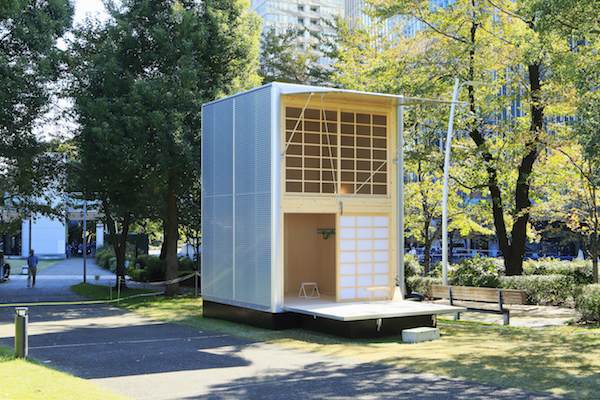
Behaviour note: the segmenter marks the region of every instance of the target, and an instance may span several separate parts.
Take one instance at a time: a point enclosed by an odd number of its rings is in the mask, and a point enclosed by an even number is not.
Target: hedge
[[[500,275],[504,275],[504,268],[503,264],[494,258],[481,257],[477,257],[463,260],[457,264],[450,265],[448,272],[448,280],[450,285],[457,286],[492,287],[500,287]]]
[[[551,305],[559,305],[575,299],[576,286],[572,278],[564,275],[552,275],[548,276],[522,276],[498,277],[499,288],[525,290],[528,304]],[[406,279],[408,285],[415,291],[423,294],[429,298],[429,285],[436,284],[442,284],[442,278],[412,276]]]
[[[576,308],[582,315],[582,320],[598,322],[600,321],[600,284],[588,284],[580,287],[575,298]]]
[[[551,305],[559,305],[574,300],[576,287],[575,281],[572,276],[562,275],[525,275],[521,276],[510,276],[500,277],[500,287],[507,289],[512,289],[525,290],[528,304]]]
[[[406,254],[404,258],[404,273],[406,279],[413,276],[421,276],[423,270],[417,259],[411,254]]]
[[[113,257],[115,257],[114,249],[110,246],[101,246],[96,250],[95,257],[97,265],[105,269],[109,269],[109,260]]]
[[[429,297],[429,286],[433,284],[438,284],[438,285],[442,284],[442,279],[434,277],[427,277],[414,276],[406,278],[407,284],[411,287],[413,291],[417,292]]]
[[[523,275],[561,275],[573,277],[575,284],[580,285],[592,283],[592,262],[588,260],[580,260],[568,261],[549,258],[543,258],[545,259],[533,260],[528,260],[523,263]]]
[[[166,278],[166,260],[160,258],[156,256],[148,255],[141,255],[134,262],[130,263],[127,273],[134,281],[147,281],[151,282],[164,281]],[[178,263],[179,275],[188,275],[189,273],[197,270],[197,262],[186,257],[180,257]],[[136,269],[136,264],[139,264],[140,269]]]

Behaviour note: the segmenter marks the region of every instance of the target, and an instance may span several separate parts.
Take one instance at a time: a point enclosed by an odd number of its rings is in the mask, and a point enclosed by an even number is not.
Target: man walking
[[[27,258],[28,270],[27,286],[29,287],[35,287],[36,276],[37,272],[38,257],[34,255],[34,250],[32,249],[31,248],[29,257]],[[33,278],[33,282],[32,286],[30,286],[30,281],[32,276]]]

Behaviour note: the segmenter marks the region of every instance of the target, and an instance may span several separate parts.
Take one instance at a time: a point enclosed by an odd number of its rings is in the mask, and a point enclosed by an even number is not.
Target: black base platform
[[[436,327],[436,318],[435,314],[429,315],[410,316],[352,321],[342,321],[290,312],[274,313],[263,312],[204,300],[203,307],[203,317],[220,319],[266,329],[277,330],[300,328],[353,339],[362,338],[373,338],[400,335],[402,330],[420,327]]]

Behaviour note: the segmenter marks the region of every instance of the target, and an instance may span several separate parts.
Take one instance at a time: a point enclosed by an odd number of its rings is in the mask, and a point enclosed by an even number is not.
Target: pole
[[[450,154],[453,126],[453,122],[456,104],[458,96],[459,86],[459,79],[455,77],[455,82],[453,94],[446,141],[444,171],[443,193],[442,208],[442,275],[443,285],[448,285],[448,203],[448,186],[449,174]]]
[[[83,259],[83,283],[86,283],[86,266],[87,244],[87,201],[84,200],[83,209],[83,251],[82,255]]]
[[[29,242],[28,257],[31,253],[32,245],[32,215],[30,215],[29,224],[29,236],[28,240]]]
[[[16,307],[15,312],[16,312],[15,319],[15,357],[20,358],[27,358],[28,354],[28,334],[27,330],[28,320],[28,307]]]
[[[398,188],[397,186],[398,206],[397,247],[397,284],[400,289],[400,299],[404,300],[405,290],[404,247],[405,243],[404,238],[404,199],[403,197],[404,183],[403,147],[404,145],[403,137],[404,131],[403,112],[404,106],[398,106],[397,113],[397,121],[398,125],[397,130],[397,140],[400,150],[398,153],[397,166],[398,170],[397,174]]]

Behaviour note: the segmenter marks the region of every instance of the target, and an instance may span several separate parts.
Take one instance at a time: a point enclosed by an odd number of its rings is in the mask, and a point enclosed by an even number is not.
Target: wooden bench
[[[503,315],[503,319],[504,325],[509,325],[509,310],[503,307],[506,304],[526,304],[526,294],[524,290],[501,289],[493,288],[452,286],[443,285],[430,285],[430,298],[436,298],[449,299],[450,305],[454,305],[456,301],[470,302],[462,305],[467,307],[468,311],[491,313],[498,313]],[[458,311],[455,315],[455,320],[461,319]]]

